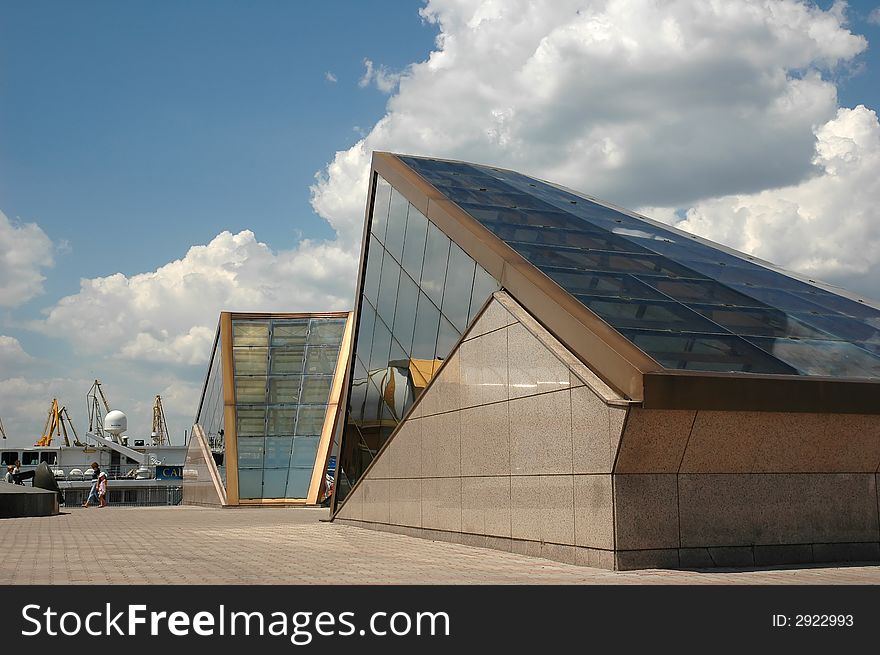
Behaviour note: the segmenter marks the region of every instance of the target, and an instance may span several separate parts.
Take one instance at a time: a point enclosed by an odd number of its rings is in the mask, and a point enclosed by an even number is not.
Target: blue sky
[[[198,1],[182,2],[46,2],[38,0],[0,5],[0,202],[6,215],[37,222],[54,239],[69,241],[71,254],[61,256],[46,286],[50,294],[74,293],[81,277],[150,270],[184,254],[188,245],[206,242],[221,230],[251,229],[276,248],[291,247],[299,237],[331,237],[332,231],[309,207],[308,186],[332,153],[356,140],[355,127],[369,128],[382,115],[387,98],[373,88],[358,88],[365,57],[397,68],[426,57],[437,29],[423,24],[418,14],[419,2],[332,2],[322,3]],[[327,71],[337,78],[336,84],[325,79]]]
[[[85,392],[94,376],[107,380],[107,392],[134,417],[146,417],[153,394],[166,393],[173,433],[182,433],[195,409],[209,343],[220,309],[343,309],[351,306],[369,151],[374,148],[495,163],[544,177],[675,223],[736,248],[880,297],[880,222],[874,139],[880,82],[880,0],[849,3],[843,26],[827,0],[814,11],[788,0],[763,5],[734,0],[715,6],[695,0],[680,0],[662,7],[639,0],[518,0],[430,1],[423,20],[420,1],[322,2],[23,0],[0,3],[0,210],[14,226],[0,248],[17,248],[27,224],[38,226],[29,272],[45,278],[38,289],[0,305],[0,418],[17,433],[38,431],[52,394],[60,394],[82,424]],[[842,216],[868,236],[847,253],[853,238]],[[367,59],[381,75],[364,81]],[[842,142],[852,147],[838,161],[834,149]],[[144,418],[129,421],[142,431]]]

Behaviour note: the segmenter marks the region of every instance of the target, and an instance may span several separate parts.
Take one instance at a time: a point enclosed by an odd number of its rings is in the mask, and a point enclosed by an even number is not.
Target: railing
[[[151,485],[134,488],[112,489],[112,482],[108,487],[108,506],[113,507],[176,506],[182,503],[182,486],[167,486]],[[86,488],[62,488],[65,499],[64,509],[80,509],[88,496],[90,490]]]
[[[136,480],[155,479],[157,469],[168,468],[165,464],[134,466],[110,466],[100,469],[107,474],[108,480]],[[85,481],[90,482],[92,478],[92,469],[88,467],[73,467],[69,468],[49,467],[54,471],[63,470],[63,476],[56,475],[57,481]],[[70,473],[78,470],[82,473]],[[182,464],[175,467],[182,468]]]

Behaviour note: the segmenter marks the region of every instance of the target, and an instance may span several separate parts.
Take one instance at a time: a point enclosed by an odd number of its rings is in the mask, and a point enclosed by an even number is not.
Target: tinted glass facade
[[[287,498],[305,498],[308,493],[346,319],[313,319],[232,320],[233,369],[235,389],[238,453],[239,495],[240,499]]]
[[[336,501],[343,498],[365,469],[492,293],[500,287],[499,283],[383,179],[376,175],[359,310],[344,431],[340,451],[340,472]]]
[[[630,215],[563,188],[510,171],[462,163],[401,156],[404,163],[666,369],[880,379],[880,311],[872,305],[838,295],[731,252],[649,220]]]
[[[223,313],[196,422],[202,427],[232,504],[270,500],[320,501],[312,484],[326,460],[332,437],[326,417],[335,417],[341,379],[334,388],[341,349],[346,348],[342,356],[347,360],[349,339],[345,338],[348,314],[291,315],[231,314]]]

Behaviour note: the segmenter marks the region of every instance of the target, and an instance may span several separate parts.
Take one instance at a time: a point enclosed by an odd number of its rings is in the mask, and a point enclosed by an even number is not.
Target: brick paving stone
[[[103,513],[95,509],[72,509],[59,516],[0,520],[0,579],[12,584],[561,584],[880,584],[880,566],[837,566],[681,571],[653,570],[617,573],[509,553],[417,538],[320,521],[328,517],[327,509],[299,508],[258,508],[216,509],[196,507],[106,508]]]

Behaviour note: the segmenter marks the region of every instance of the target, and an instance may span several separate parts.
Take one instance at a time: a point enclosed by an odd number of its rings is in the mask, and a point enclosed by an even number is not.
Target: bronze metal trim
[[[232,324],[232,313],[222,311],[220,319],[220,340],[222,367],[223,400],[224,404],[224,463],[226,471],[226,479],[227,501],[228,505],[239,505],[239,499],[237,440],[237,431],[234,380],[233,363]]]

